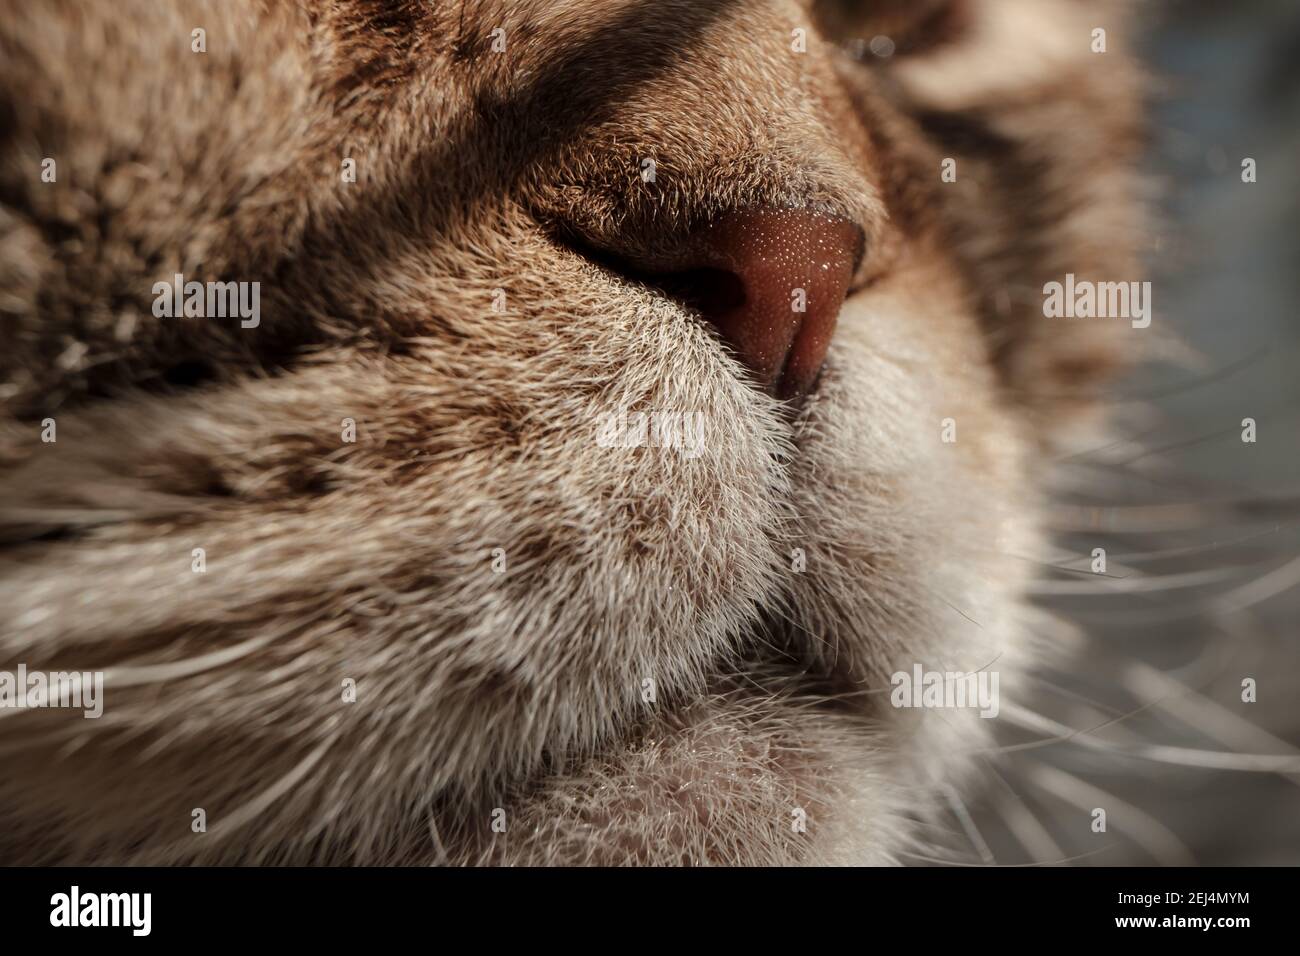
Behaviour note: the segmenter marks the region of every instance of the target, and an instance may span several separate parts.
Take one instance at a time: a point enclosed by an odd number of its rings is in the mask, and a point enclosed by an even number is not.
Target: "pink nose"
[[[826,357],[837,319],[864,244],[860,227],[846,219],[791,209],[759,209],[731,212],[700,228],[690,239],[691,268],[705,270],[696,274],[697,297],[701,310],[762,385],[784,399],[803,395],[813,387]]]

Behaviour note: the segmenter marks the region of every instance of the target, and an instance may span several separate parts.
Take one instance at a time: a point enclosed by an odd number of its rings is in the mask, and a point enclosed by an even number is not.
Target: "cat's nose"
[[[693,232],[688,244],[696,270],[691,283],[696,305],[762,385],[784,399],[803,395],[813,387],[825,360],[840,310],[863,249],[863,232],[851,220],[799,210],[774,208],[731,211]]]

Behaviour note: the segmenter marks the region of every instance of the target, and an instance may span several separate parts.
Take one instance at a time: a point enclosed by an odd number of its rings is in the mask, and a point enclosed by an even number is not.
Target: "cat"
[[[7,3],[0,18],[0,399],[0,671],[103,673],[102,717],[62,708],[0,709],[0,859],[14,863],[385,864],[895,864],[927,847],[926,820],[948,793],[962,790],[996,720],[972,708],[891,706],[891,679],[900,672],[996,673],[1003,711],[1046,653],[1024,594],[1040,540],[1045,460],[1098,425],[1097,398],[1142,341],[1127,322],[1046,317],[1045,283],[1133,280],[1143,227],[1137,166],[1143,136],[1140,73],[1127,49],[1124,5],[1067,0],[525,2],[392,0]],[[256,320],[206,305],[216,284],[258,304]]]

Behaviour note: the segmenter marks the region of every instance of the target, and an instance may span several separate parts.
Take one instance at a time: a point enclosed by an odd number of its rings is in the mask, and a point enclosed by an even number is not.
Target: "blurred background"
[[[1115,442],[1061,462],[1058,563],[1072,570],[1047,572],[1040,604],[1071,622],[1068,629],[1044,624],[1040,639],[1078,652],[1039,682],[1038,725],[1004,732],[1008,752],[987,767],[991,788],[969,817],[954,809],[951,850],[961,860],[990,863],[1277,865],[1300,863],[1300,774],[1285,770],[1300,765],[1300,408],[1300,24],[1297,0],[1173,0],[1145,5],[1139,48],[1153,76],[1149,169],[1157,218],[1148,264],[1162,355],[1126,381],[1114,393]],[[1107,551],[1107,577],[1091,573],[1092,548]],[[1094,807],[1107,809],[1107,832],[1092,832]],[[1242,679],[1257,681],[1257,702],[1242,702]],[[1243,418],[1257,421],[1257,442],[1242,442]],[[1257,183],[1242,182],[1244,158],[1256,160]]]

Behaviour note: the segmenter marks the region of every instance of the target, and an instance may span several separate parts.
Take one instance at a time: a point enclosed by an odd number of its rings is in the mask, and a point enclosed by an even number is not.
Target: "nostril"
[[[744,306],[747,300],[744,285],[740,277],[726,270],[710,268],[700,268],[645,276],[643,281],[660,289],[665,295],[700,313],[711,322],[717,317]]]
[[[786,399],[811,391],[824,363],[841,306],[863,250],[863,232],[851,220],[794,209],[743,209],[724,215],[695,230],[672,254],[631,258],[585,248],[573,240],[567,244],[608,269],[655,288],[698,313],[712,324],[761,386]]]
[[[728,213],[695,232],[689,241],[695,255],[714,268],[723,268],[740,283],[742,294],[729,305],[704,313],[764,387],[787,399],[811,391],[824,363],[844,298],[863,250],[863,232],[850,220],[794,209],[752,209]]]
[[[712,322],[717,317],[744,306],[747,300],[743,281],[734,273],[725,269],[708,267],[690,268],[674,268],[683,261],[680,255],[650,262],[647,257],[639,257],[638,261],[593,247],[573,235],[561,234],[557,238],[567,247],[606,270],[649,287]]]

